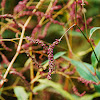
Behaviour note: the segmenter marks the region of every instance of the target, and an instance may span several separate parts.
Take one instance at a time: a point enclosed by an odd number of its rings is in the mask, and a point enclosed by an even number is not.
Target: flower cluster
[[[76,94],[77,96],[81,96],[80,97],[85,95],[86,91],[84,91],[84,92],[80,94],[75,86],[74,85],[72,89],[75,95]]]
[[[25,7],[29,10],[31,10],[35,9],[35,6],[27,6]]]
[[[58,24],[63,26],[65,24],[60,22],[56,20],[55,20],[52,18],[50,18],[50,21],[55,24]]]
[[[28,0],[22,0],[24,1],[20,1],[16,7],[14,8],[14,12],[17,13],[18,13],[24,9],[26,8],[26,4]]]
[[[37,62],[35,58],[31,56],[28,52],[26,52],[27,56],[31,58],[33,62],[38,68],[42,68],[42,66]]]
[[[85,80],[84,78],[80,77],[79,76],[78,81],[79,81],[83,83],[87,86],[90,84],[98,85],[100,83],[97,83],[91,80]]]
[[[55,0],[55,1],[52,6],[50,10],[50,11],[45,14],[45,17],[48,18],[52,17],[52,12],[55,10],[57,10],[61,8],[61,6],[59,5],[56,6],[56,5],[58,1],[59,0]]]
[[[83,17],[82,18],[83,14],[79,12],[82,12],[84,10],[84,14],[86,11],[85,8],[84,9],[81,7],[86,4],[88,5],[88,2],[86,0],[84,0],[84,3],[83,0],[76,0],[76,1],[74,1],[71,5],[71,6],[68,7],[69,13],[70,13],[70,19],[72,21],[73,24],[75,22],[75,17],[76,17],[76,24],[79,25],[82,31],[84,31],[85,30],[85,22],[84,22]],[[91,28],[90,24],[92,22],[92,18],[91,17],[86,20],[87,28]],[[78,31],[79,32],[79,29],[76,29],[76,31]],[[76,3],[78,7],[76,8]],[[75,12],[75,9],[77,9]],[[79,7],[79,9],[77,9]],[[69,0],[70,3],[70,0]],[[77,13],[76,12],[77,11]]]
[[[53,6],[50,11],[52,11],[57,10],[62,8],[62,6],[60,5],[56,5],[58,6]]]
[[[18,17],[28,16],[33,15],[40,16],[38,17],[43,17],[44,13],[39,11],[35,12],[29,11],[22,11],[24,12],[20,13]]]
[[[44,42],[38,39],[33,39],[30,37],[26,36],[27,40],[28,40],[34,44],[37,44],[42,46],[43,48],[43,49],[47,50],[49,48],[45,45],[47,44],[42,43]]]
[[[84,21],[83,21],[81,16],[76,17],[78,18],[78,23],[81,23],[82,24],[81,29],[83,32],[85,28],[85,24]],[[91,17],[86,20],[87,28],[92,28],[92,26],[89,26],[93,19]],[[79,32],[79,29],[77,29],[75,30]]]
[[[53,11],[56,10],[61,9],[63,7],[60,5],[56,5],[58,1],[59,0],[55,0],[55,2],[54,2],[52,7],[51,7],[50,11],[45,14],[45,17],[49,19],[52,23],[62,25],[63,25],[65,24],[58,21],[53,19],[52,16]]]
[[[47,78],[50,79],[51,79],[51,74],[55,66],[54,61],[53,53],[53,49],[60,41],[60,39],[56,39],[56,41],[55,41],[49,46],[47,54],[48,54],[49,66],[49,70]]]
[[[42,26],[38,24],[33,30],[31,35],[34,39],[35,37],[35,33],[39,31],[40,30]]]
[[[15,6],[13,14],[8,14],[0,15],[0,19],[1,18],[8,20],[6,21],[1,20],[1,27],[0,44],[7,52],[17,49],[15,54],[15,51],[14,50],[15,55],[11,54],[13,55],[11,55],[12,60],[8,59],[10,54],[9,54],[7,58],[4,51],[4,55],[1,50],[0,54],[1,60],[2,58],[1,65],[3,69],[3,71],[2,72],[0,68],[0,83],[3,87],[4,81],[9,73],[15,75],[19,76],[31,93],[34,85],[33,83],[37,81],[38,79],[43,77],[46,76],[49,80],[51,79],[51,75],[55,68],[55,62],[53,53],[54,47],[59,44],[61,40],[64,36],[72,27],[77,26],[77,27],[80,26],[79,30],[78,28],[77,30],[75,27],[76,31],[82,30],[83,31],[86,27],[88,28],[92,28],[89,25],[93,19],[92,18],[88,18],[85,22],[83,19],[83,16],[81,12],[83,12],[84,9],[84,15],[86,11],[85,12],[84,3],[88,4],[86,1],[82,0],[74,0],[76,1],[67,0],[68,5],[65,5],[65,1],[60,3],[59,4],[58,0],[49,0],[48,3],[43,0],[39,0],[35,2],[32,1],[34,0],[19,0],[18,4]],[[59,67],[60,68],[54,72],[56,72],[61,75],[66,77],[71,80],[71,78],[74,79],[78,79],[76,80],[85,84],[85,86],[89,86],[90,84],[99,85],[100,83],[100,82],[97,83],[90,80],[85,80],[84,78],[73,76],[69,76],[72,75],[76,72],[76,68],[72,66],[71,67],[71,63],[67,62],[69,65],[65,67],[62,67],[60,66],[63,60],[64,60],[63,57],[58,59],[56,61]],[[70,28],[69,27],[61,37],[60,39],[56,39],[54,42],[49,45],[47,45],[41,40],[39,39],[43,39],[46,37],[48,28],[50,27],[51,23],[61,25],[65,30],[65,27],[70,26],[68,25],[70,22],[70,25],[73,24]],[[20,54],[21,53],[26,53],[29,58],[31,58],[32,62],[38,70],[37,71],[39,74],[33,73],[36,72],[32,67],[29,60],[25,65],[19,72],[14,68],[13,69],[13,64],[15,63],[16,59]],[[17,38],[11,39],[3,39],[6,41],[10,41],[15,43],[15,47],[12,49],[6,46],[2,39],[3,33],[6,29],[8,33],[8,29],[14,31],[15,35],[13,35]],[[37,53],[40,55],[38,59],[41,59],[43,55],[46,55],[44,56],[48,57],[48,63],[44,64],[44,66],[50,65],[49,66],[48,73],[45,73],[45,69],[41,70],[39,70],[39,68],[43,68],[42,64],[36,60],[37,59],[30,54],[33,53]],[[23,73],[29,70],[30,68],[30,76],[31,84],[29,83],[23,75]],[[75,86],[72,87],[74,93],[79,96],[81,97],[82,96],[87,92],[85,91],[80,94]],[[2,9],[1,10],[2,14],[5,13],[4,9],[6,1],[7,0],[2,0],[1,5]],[[69,54],[73,54],[72,53],[70,49],[70,44],[67,38],[67,41],[69,49]],[[93,39],[91,39],[87,42],[91,42],[91,44],[95,46]],[[4,68],[3,64],[6,64],[8,67],[6,71],[5,70],[5,66]],[[43,50],[37,50],[37,49],[42,46],[43,48]],[[26,39],[27,39],[26,44],[22,44],[26,41],[23,40]],[[67,11],[66,16],[62,16],[66,14],[63,13]],[[27,36],[26,35],[27,31],[28,33],[27,35],[31,34],[29,35],[32,37]],[[67,24],[65,24],[65,20],[67,19]],[[23,62],[27,61],[25,60],[27,59],[23,59]],[[31,94],[29,98],[31,99],[32,95]],[[29,48],[29,46],[31,46],[31,51]],[[43,61],[45,60],[44,57],[43,56]],[[37,79],[35,80],[33,78],[33,77]],[[70,39],[69,37],[69,41],[71,42]],[[27,37],[25,38],[23,37],[25,36]],[[63,19],[60,21],[58,20]],[[15,57],[12,58],[12,56],[13,56]],[[33,79],[34,81],[32,84]],[[74,85],[74,83],[71,84]],[[47,4],[50,3],[49,5]],[[58,15],[60,14],[61,16]],[[87,24],[87,26],[86,25],[84,24]],[[48,53],[46,54],[43,53]],[[19,37],[20,35],[20,39]],[[2,82],[3,80],[3,84]]]
[[[47,31],[51,23],[52,22],[48,22],[45,26],[43,33],[44,34],[39,34],[38,37],[39,38],[41,39],[45,37],[47,33]]]
[[[49,70],[47,78],[50,79],[51,79],[51,74],[55,66],[53,55],[53,50],[56,45],[58,45],[58,43],[62,40],[60,39],[56,39],[56,41],[54,41],[50,46],[49,44],[49,49],[47,45],[46,47],[46,43],[45,45],[41,40],[37,39],[33,39],[27,36],[26,35],[27,40],[31,41],[33,44],[37,44],[40,45],[47,51],[49,63]],[[32,62],[36,62],[37,65],[39,65],[29,54],[27,55],[34,61]]]

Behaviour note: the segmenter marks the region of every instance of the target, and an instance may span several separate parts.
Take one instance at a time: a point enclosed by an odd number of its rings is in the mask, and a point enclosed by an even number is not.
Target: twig
[[[32,17],[33,16],[29,16],[24,25],[22,31],[20,39],[16,53],[10,63],[3,77],[3,79],[7,79],[6,78],[14,62],[19,54],[21,47],[21,46],[23,39],[25,31],[26,26],[27,26],[30,21]],[[35,9],[34,8],[33,12],[37,12],[36,11],[41,4],[42,4],[44,0],[40,0],[40,1],[37,5]],[[2,86],[4,84],[4,80],[1,80],[0,85]]]
[[[92,51],[93,51],[96,58],[99,63],[99,60],[97,56],[91,43],[85,35],[78,25],[76,25],[83,35],[90,45],[92,49]],[[95,75],[96,73],[96,66],[95,68]]]

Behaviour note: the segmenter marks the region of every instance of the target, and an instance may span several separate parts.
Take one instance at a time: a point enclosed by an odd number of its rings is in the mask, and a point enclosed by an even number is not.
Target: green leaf
[[[100,0],[88,0],[86,1],[91,2],[94,3],[92,2],[100,3]]]
[[[86,80],[91,80],[95,82],[99,82],[100,81],[100,72],[98,70],[96,70],[96,76],[92,75],[89,70],[91,70],[91,72],[94,72],[94,69],[93,66],[90,64],[73,60],[65,56],[62,56],[65,59],[69,61],[75,66],[77,71],[82,78],[86,79]],[[100,85],[94,85],[95,89],[97,92],[100,92]],[[90,69],[88,70],[88,69]]]
[[[93,73],[94,71],[94,69],[91,64],[86,63],[73,60],[65,56],[61,56],[65,59],[68,60],[75,66],[77,71],[78,71],[79,75],[85,79],[90,80],[97,82],[99,81],[99,77],[97,76],[93,76],[90,71],[89,71],[90,69]],[[97,73],[100,74],[100,72]],[[89,69],[89,70],[88,70],[88,69]]]
[[[100,97],[100,93],[93,93],[95,94],[86,95],[78,99],[79,100],[92,100],[97,97]]]
[[[17,100],[28,100],[28,94],[23,87],[19,86],[18,86],[14,88],[14,92],[17,97]]]
[[[62,86],[59,84],[47,79],[38,79],[38,81],[42,84],[46,85],[46,86],[54,88],[54,89],[64,97],[69,100],[74,100],[74,99],[67,91],[63,90]]]
[[[94,85],[96,91],[99,92],[100,92],[100,85]]]
[[[54,55],[54,59],[56,59],[60,57],[66,53],[64,50],[63,52],[59,52]],[[42,65],[46,63],[47,62],[49,61],[47,60],[43,62]]]
[[[80,33],[82,32],[72,31],[72,29],[70,33],[70,30],[68,34],[71,34],[73,36],[82,37],[84,36]]]
[[[100,92],[100,85],[94,85],[96,91],[99,92]],[[100,73],[97,69],[96,74],[100,81]]]
[[[92,52],[91,59],[93,67],[96,67],[98,63],[98,62],[94,54],[94,52]],[[97,56],[98,60],[100,60],[100,41],[94,50]]]
[[[71,34],[71,36],[76,37],[83,37],[83,34],[82,36],[81,32],[72,31],[71,29],[71,31],[69,30],[68,34]],[[64,29],[62,32],[61,30],[62,36],[65,32],[65,31]]]
[[[49,28],[48,30],[48,34],[55,33],[53,32],[60,33],[61,32],[63,34],[62,30],[63,32],[63,27],[61,25],[55,24],[52,23]]]
[[[94,27],[90,30],[89,39],[90,39],[94,32],[98,29],[100,29],[100,27]]]
[[[5,30],[5,31],[2,35],[3,38],[14,38],[15,37],[15,33],[9,30]]]
[[[48,85],[46,84],[41,84],[37,86],[36,85],[33,89],[33,92],[36,93],[37,91],[41,91],[48,87]]]

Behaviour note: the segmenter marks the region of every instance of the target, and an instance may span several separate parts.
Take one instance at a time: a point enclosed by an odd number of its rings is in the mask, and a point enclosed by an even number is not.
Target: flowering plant
[[[89,92],[91,89],[93,96],[92,94],[92,98],[95,98],[95,94],[93,92],[95,92],[98,97],[100,94],[97,92],[100,92],[99,87],[100,89],[100,79],[99,75],[100,75],[99,69],[100,55],[99,48],[100,50],[99,34],[95,39],[92,35],[96,30],[100,29],[100,27],[93,27],[92,22],[98,17],[97,13],[95,17],[93,16],[87,16],[87,10],[91,8],[86,8],[92,3],[87,0],[33,0],[18,0],[14,1],[14,0],[9,1],[5,0],[0,1],[1,6],[0,13],[0,53],[1,57],[0,63],[1,61],[0,68],[0,99],[4,100],[8,98],[8,95],[11,99],[15,99],[22,100],[28,100],[39,99],[43,98],[43,100],[50,100],[51,98],[55,99],[57,97],[52,95],[52,93],[59,95],[58,98],[65,99],[74,100],[74,96],[79,99],[84,98],[91,92]],[[83,86],[85,88],[79,88]],[[9,90],[12,93],[8,93]],[[43,95],[41,98],[41,93]],[[12,2],[13,6],[11,7]],[[39,95],[39,91],[41,91]]]

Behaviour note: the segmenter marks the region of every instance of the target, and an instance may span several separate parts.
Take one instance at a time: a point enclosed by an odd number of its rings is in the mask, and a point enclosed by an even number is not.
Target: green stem
[[[76,25],[83,35],[88,42],[88,39],[83,32],[78,25]]]
[[[99,63],[99,60],[96,54],[92,45],[90,41],[88,41],[88,39],[83,32],[78,25],[76,25],[83,35],[90,45],[92,49],[92,51],[93,51],[96,58]],[[96,69],[95,67],[95,71],[96,73]]]

